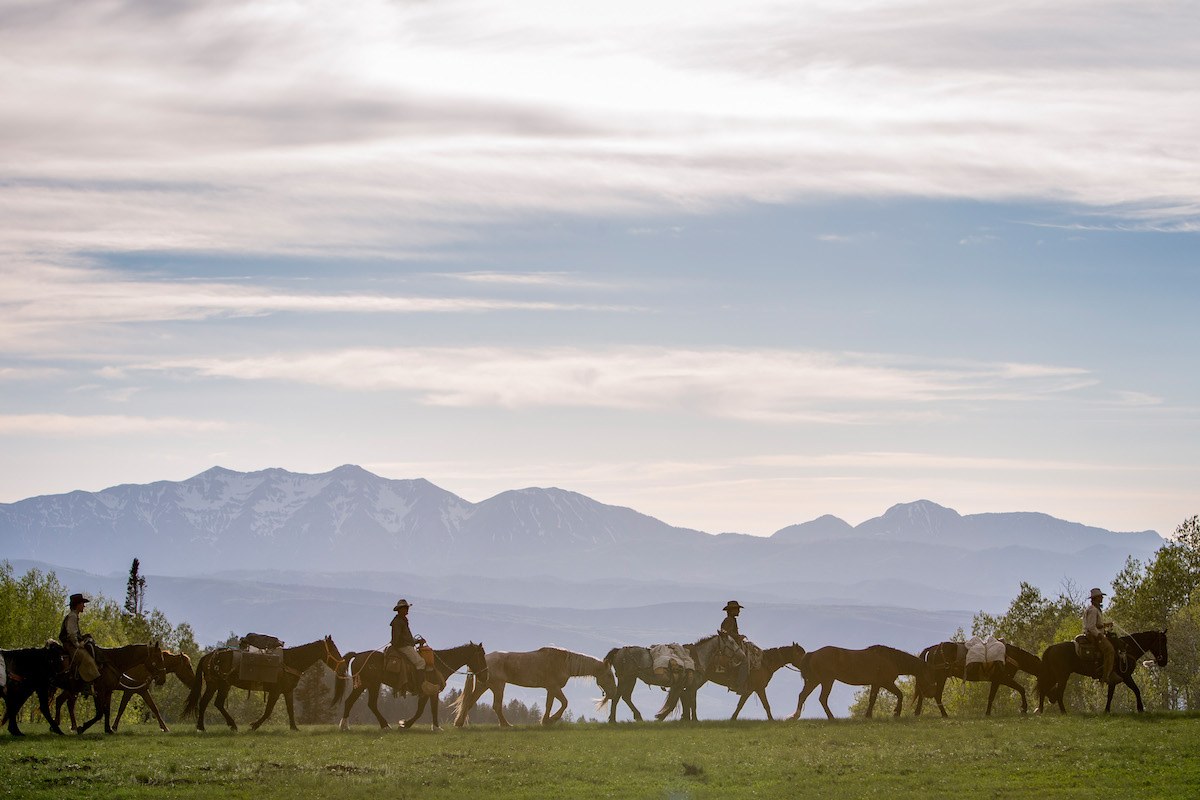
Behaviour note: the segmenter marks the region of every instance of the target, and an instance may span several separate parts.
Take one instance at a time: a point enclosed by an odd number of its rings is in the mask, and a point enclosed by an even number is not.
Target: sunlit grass
[[[36,722],[26,726],[32,735],[20,740],[0,735],[0,795],[33,798],[89,797],[130,798],[173,797],[286,798],[377,795],[392,797],[825,797],[1007,797],[1094,798],[1102,785],[1106,797],[1200,797],[1200,716],[1141,715],[942,720],[937,718],[782,722],[622,723],[519,728],[505,731],[487,726],[433,733],[426,728],[382,733],[366,725],[343,734],[328,726],[306,727],[296,734],[276,725],[255,733],[177,731],[164,735],[151,726],[134,726],[113,736],[58,737],[36,732]]]

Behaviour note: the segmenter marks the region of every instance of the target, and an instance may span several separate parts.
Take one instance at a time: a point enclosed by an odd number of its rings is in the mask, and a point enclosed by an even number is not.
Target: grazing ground
[[[366,726],[341,734],[331,726],[311,726],[295,734],[278,725],[253,733],[175,731],[164,735],[151,726],[133,726],[117,734],[58,737],[43,732],[42,723],[27,723],[25,739],[0,734],[0,796],[26,798],[307,798],[311,797],[472,798],[626,797],[633,798],[777,797],[996,798],[1200,798],[1200,715],[1147,714],[1143,715],[957,719],[919,718],[826,721],[581,724],[499,730],[493,727],[379,732]]]

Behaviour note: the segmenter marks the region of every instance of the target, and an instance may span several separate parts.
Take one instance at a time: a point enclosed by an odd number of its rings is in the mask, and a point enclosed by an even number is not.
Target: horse
[[[725,638],[717,634],[684,646],[692,657],[696,668],[689,680],[676,677],[668,678],[654,675],[648,648],[616,648],[605,657],[613,667],[620,681],[617,696],[610,711],[610,722],[615,721],[616,707],[623,698],[638,722],[643,719],[632,702],[632,692],[639,677],[649,685],[668,688],[668,696],[655,716],[658,721],[663,721],[680,703],[683,721],[696,721],[696,690],[711,678],[710,673],[723,647],[727,646]]]
[[[931,696],[933,684],[929,666],[915,655],[883,645],[873,645],[860,651],[828,646],[806,654],[801,660],[800,667],[805,683],[798,697],[797,710],[787,719],[794,720],[799,718],[805,701],[818,685],[822,687],[819,699],[829,719],[835,719],[827,701],[835,680],[851,685],[870,686],[870,697],[866,716],[870,719],[880,688],[885,689],[897,698],[894,716],[900,717],[903,697],[895,682],[899,675],[913,675],[916,679],[915,692],[919,695]]]
[[[503,700],[506,684],[511,683],[520,686],[545,689],[547,693],[546,706],[541,722],[543,726],[558,721],[566,710],[568,702],[561,690],[571,677],[593,677],[605,695],[597,704],[597,710],[610,700],[617,690],[611,667],[602,660],[583,654],[554,647],[544,647],[534,651],[524,652],[495,651],[486,654],[487,674],[481,681],[474,675],[467,676],[463,692],[456,702],[455,727],[461,727],[467,722],[467,714],[485,691],[492,690],[493,706],[501,727],[511,727],[504,715]],[[555,698],[562,704],[557,712],[551,713]]]
[[[95,723],[103,717],[105,734],[111,734],[114,730],[110,722],[112,693],[120,687],[123,675],[136,668],[144,669],[146,673],[156,679],[161,675],[165,679],[165,673],[160,642],[147,644],[132,644],[114,648],[95,647],[97,664],[101,675],[93,681],[91,687],[94,693],[95,705],[95,715],[76,729],[76,733],[82,735]],[[82,682],[72,679],[65,682],[64,686],[69,691],[80,692],[84,687]]]
[[[195,679],[182,713],[183,718],[197,717],[197,730],[205,731],[204,719],[207,703],[215,696],[214,704],[221,713],[230,729],[237,731],[237,725],[225,708],[225,701],[231,688],[254,689],[261,688],[267,692],[267,702],[262,716],[250,725],[251,730],[256,730],[269,718],[280,695],[284,697],[291,731],[299,730],[295,722],[293,694],[302,674],[317,661],[322,661],[335,673],[344,659],[331,637],[327,635],[322,639],[295,647],[282,649],[282,669],[274,682],[259,682],[243,681],[236,675],[233,656],[236,651],[230,648],[219,649],[202,656],[197,665]]]
[[[942,702],[945,684],[950,676],[966,681],[991,682],[985,715],[990,715],[999,686],[1004,685],[1018,692],[1021,699],[1021,714],[1027,713],[1028,705],[1025,688],[1014,677],[1019,670],[1036,677],[1040,675],[1042,661],[1039,657],[1005,641],[1005,663],[995,666],[987,677],[969,678],[965,676],[965,663],[957,659],[962,642],[942,642],[925,648],[919,657],[929,665],[933,682],[933,692],[932,697],[943,717],[948,716]],[[913,715],[921,715],[924,697],[918,694]]]
[[[61,644],[54,640],[49,640],[44,647],[16,649],[0,651],[0,656],[5,664],[6,682],[4,697],[6,705],[7,726],[11,736],[24,736],[18,725],[20,710],[29,697],[37,695],[42,716],[49,722],[50,731],[63,736],[63,732],[50,712],[49,700],[54,681],[69,667],[69,658]]]
[[[331,705],[336,704],[343,696],[346,681],[352,681],[354,687],[346,698],[339,728],[349,730],[349,714],[355,702],[365,690],[368,694],[368,706],[383,729],[390,728],[377,706],[380,686],[385,684],[394,688],[416,694],[419,698],[416,712],[410,719],[397,722],[400,728],[409,728],[415,723],[430,702],[430,696],[417,690],[410,682],[414,672],[406,668],[403,672],[386,671],[383,649],[365,652],[347,652],[336,674],[337,681]],[[481,676],[485,683],[488,678],[488,667],[483,644],[471,642],[454,648],[433,651],[435,668],[445,677],[466,666],[473,674]],[[432,728],[439,731],[439,703],[435,700],[431,707]]]
[[[117,688],[122,694],[118,710],[112,724],[112,731],[117,731],[122,717],[132,695],[138,695],[153,714],[162,732],[170,732],[149,689],[152,682],[160,686],[165,684],[166,677],[170,674],[175,674],[185,686],[190,689],[195,676],[190,659],[186,654],[162,650],[163,672],[154,676],[142,665],[136,665],[120,677]],[[75,705],[78,695],[75,691],[68,689],[59,694],[55,702],[55,720],[61,724],[62,707],[66,703],[72,731],[77,730],[75,711]]]
[[[739,701],[730,719],[735,720],[751,695],[757,695],[766,713],[768,720],[774,720],[765,692],[766,686],[777,671],[786,665],[790,664],[798,669],[806,651],[797,642],[786,646],[766,649],[762,650],[762,660],[760,666],[750,670],[747,679],[747,691],[739,693]],[[704,673],[698,673],[698,680],[690,691],[694,694],[696,690],[706,682],[712,682],[737,691],[738,686],[731,686],[736,680],[736,671],[716,671],[715,665],[711,665]],[[675,690],[671,690],[664,704],[664,709],[667,714],[674,708],[674,698]],[[691,719],[695,720],[694,701]]]
[[[1116,637],[1117,657],[1114,662],[1113,674],[1119,681],[1108,678],[1105,714],[1110,712],[1116,684],[1121,681],[1134,693],[1138,713],[1144,711],[1140,689],[1132,678],[1132,673],[1142,655],[1151,654],[1159,667],[1165,667],[1168,663],[1167,640],[1167,630],[1152,630]],[[1047,697],[1060,708],[1060,713],[1066,713],[1063,697],[1069,677],[1073,672],[1092,677],[1098,670],[1095,664],[1083,660],[1077,654],[1074,641],[1051,644],[1042,654],[1042,671],[1037,685],[1039,698],[1037,713],[1042,713],[1044,701]]]

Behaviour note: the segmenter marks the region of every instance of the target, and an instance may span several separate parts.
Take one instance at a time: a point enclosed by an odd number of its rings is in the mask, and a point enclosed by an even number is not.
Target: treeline
[[[1114,632],[1122,634],[1146,630],[1168,630],[1168,667],[1141,669],[1134,673],[1147,710],[1200,710],[1200,585],[1200,517],[1194,516],[1178,525],[1174,536],[1146,564],[1130,557],[1121,571],[1111,581],[1112,593],[1104,610],[1105,617],[1115,623]],[[1040,656],[1051,643],[1069,641],[1082,632],[1082,611],[1088,603],[1088,587],[1067,583],[1052,597],[1024,581],[1005,613],[996,616],[980,611],[973,618],[971,635],[984,636],[992,633]],[[949,714],[983,714],[990,684],[949,679],[943,700]],[[1097,681],[1077,675],[1070,680],[1064,700],[1069,710],[1103,711],[1108,689]],[[1001,686],[992,713],[1019,714],[1020,700],[1013,691]],[[1113,711],[1135,710],[1133,694],[1120,684],[1114,694]],[[1035,680],[1020,672],[1016,678],[1026,686],[1032,708],[1037,707]],[[867,691],[858,691],[850,712],[858,717],[866,712]],[[877,702],[876,713],[887,713],[894,709],[894,700],[884,691]],[[906,707],[911,708],[911,678],[903,686]],[[950,639],[964,641],[967,637],[961,629]],[[936,714],[936,706],[925,705]]]

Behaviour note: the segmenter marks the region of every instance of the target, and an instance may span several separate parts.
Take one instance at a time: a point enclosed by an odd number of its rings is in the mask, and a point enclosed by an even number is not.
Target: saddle
[[[383,672],[399,677],[397,690],[401,696],[421,694],[417,689],[418,677],[410,661],[389,645],[383,650],[384,662]],[[417,645],[417,651],[426,664],[426,675],[435,679],[429,682],[438,688],[434,691],[427,694],[437,694],[444,690],[446,683],[445,678],[435,667],[435,654],[433,648],[424,643]]]
[[[1079,634],[1074,639],[1075,651],[1080,660],[1091,668],[1091,676],[1101,680],[1105,679],[1100,675],[1103,665],[1103,656],[1090,638],[1085,634]],[[1124,672],[1128,671],[1128,654],[1119,638],[1110,633],[1106,633],[1107,638],[1114,648],[1116,656],[1114,662],[1114,671]]]

